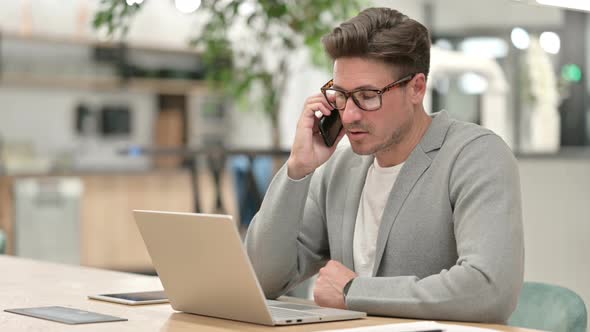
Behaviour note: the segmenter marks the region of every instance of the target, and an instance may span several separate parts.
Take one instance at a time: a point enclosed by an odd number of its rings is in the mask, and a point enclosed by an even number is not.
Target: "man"
[[[362,311],[372,315],[501,323],[506,321],[514,309],[522,286],[524,257],[519,178],[515,159],[506,144],[494,133],[478,126],[451,120],[444,111],[429,117],[422,106],[429,67],[430,42],[428,30],[422,25],[393,9],[370,8],[336,28],[321,41],[334,62],[333,81],[322,88],[323,93],[308,97],[299,121],[291,154],[286,164],[276,175],[247,234],[246,247],[267,298],[276,298],[300,282],[319,272],[313,297],[318,305]],[[327,148],[318,132],[318,111],[325,116],[338,110],[344,126],[338,141],[346,134],[351,146]]]

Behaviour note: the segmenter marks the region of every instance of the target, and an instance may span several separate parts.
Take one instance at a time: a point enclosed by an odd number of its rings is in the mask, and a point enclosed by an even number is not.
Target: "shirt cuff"
[[[313,174],[313,172],[306,175],[303,178],[299,179],[293,179],[290,177],[289,176],[287,171],[287,176],[290,181],[295,182],[300,182],[304,181]]]
[[[343,293],[345,300],[347,295],[347,294],[351,285],[355,278],[353,278],[349,280],[345,285],[343,289]]]

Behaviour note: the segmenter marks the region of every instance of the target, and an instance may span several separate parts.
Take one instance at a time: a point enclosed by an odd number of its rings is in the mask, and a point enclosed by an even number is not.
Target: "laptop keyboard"
[[[299,311],[290,310],[277,307],[269,306],[269,310],[273,318],[273,319],[278,320],[291,319],[295,318],[312,317],[316,317],[319,315],[315,314],[307,313]]]
[[[281,303],[279,304],[269,304],[269,306],[272,306],[280,308],[296,310],[317,310],[322,308],[317,306],[299,304],[289,303]]]

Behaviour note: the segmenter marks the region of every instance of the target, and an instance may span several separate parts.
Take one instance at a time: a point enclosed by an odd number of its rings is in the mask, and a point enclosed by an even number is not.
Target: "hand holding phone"
[[[311,173],[318,167],[327,161],[334,152],[336,143],[342,135],[340,132],[342,125],[340,120],[338,111],[331,111],[329,116],[325,115],[331,109],[330,105],[322,94],[318,93],[309,97],[305,102],[304,109],[297,124],[297,129],[295,133],[295,137],[288,162],[288,175],[291,179],[298,180]]]
[[[333,146],[341,131],[343,127],[338,109],[332,109],[330,116],[323,116],[320,120],[319,125],[319,129],[326,146],[331,147]]]

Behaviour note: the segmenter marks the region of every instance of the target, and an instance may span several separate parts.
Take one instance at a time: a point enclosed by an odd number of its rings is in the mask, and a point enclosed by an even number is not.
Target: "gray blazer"
[[[515,158],[505,143],[494,133],[479,126],[452,120],[444,111],[434,115],[429,129],[404,164],[393,187],[384,211],[378,235],[373,277],[358,277],[352,283],[345,301],[349,309],[376,315],[430,319],[504,323],[515,308],[523,280],[524,253],[519,176]],[[315,274],[330,259],[336,260],[353,270],[353,238],[356,216],[367,171],[374,157],[355,155],[349,147],[338,148],[332,157],[312,174],[299,181],[288,179],[286,165],[276,174],[265,197],[260,210],[250,225],[246,240],[246,247],[262,288],[268,298],[277,298],[298,283]]]

